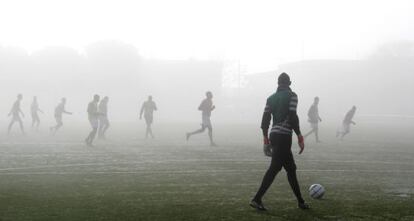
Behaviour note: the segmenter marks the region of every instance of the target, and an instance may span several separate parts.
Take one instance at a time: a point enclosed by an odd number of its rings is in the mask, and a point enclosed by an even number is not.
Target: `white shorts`
[[[319,129],[318,128],[318,123],[310,123],[311,128],[315,130]]]
[[[211,121],[209,116],[202,116],[202,126],[208,127],[212,127]]]
[[[99,122],[98,118],[89,118],[89,121],[92,128],[98,128],[99,124]]]

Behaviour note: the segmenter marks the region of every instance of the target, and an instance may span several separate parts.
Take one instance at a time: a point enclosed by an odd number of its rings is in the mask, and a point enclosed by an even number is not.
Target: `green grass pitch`
[[[313,209],[306,211],[297,210],[294,197],[289,187],[284,170],[279,174],[264,199],[265,205],[269,208],[269,212],[258,212],[249,207],[248,203],[258,187],[268,165],[269,158],[264,157],[261,151],[260,131],[254,126],[238,127],[218,126],[216,133],[218,147],[208,147],[206,134],[198,136],[186,143],[184,137],[185,127],[177,130],[167,127],[160,129],[155,140],[132,139],[129,135],[114,134],[111,141],[97,143],[96,147],[87,147],[80,142],[82,133],[72,134],[67,138],[63,133],[54,138],[44,137],[36,139],[27,137],[22,140],[16,138],[4,139],[0,144],[0,220],[181,220],[247,220],[389,220],[414,220],[414,152],[409,137],[394,135],[394,140],[382,136],[381,132],[373,133],[355,130],[346,141],[340,142],[332,138],[325,138],[323,144],[315,144],[310,137],[303,155],[297,155],[297,144],[293,145],[302,193]],[[320,183],[327,189],[323,200],[309,199],[307,188],[314,183]],[[328,131],[322,132],[321,137],[328,137]]]

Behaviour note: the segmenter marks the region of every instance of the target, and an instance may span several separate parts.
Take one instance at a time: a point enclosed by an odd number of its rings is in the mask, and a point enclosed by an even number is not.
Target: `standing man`
[[[44,112],[40,109],[39,108],[36,95],[35,97],[34,95],[33,100],[31,106],[32,125],[32,128],[36,127],[36,129],[38,129],[40,124],[40,119],[38,115],[38,111],[39,112],[43,113]]]
[[[264,176],[261,186],[255,196],[250,203],[250,206],[258,210],[267,211],[262,202],[262,198],[272,183],[275,177],[282,167],[286,170],[289,183],[297,199],[299,209],[309,209],[309,206],[307,205],[302,197],[296,174],[296,167],[291,149],[292,141],[292,130],[296,133],[300,149],[299,154],[303,153],[304,147],[304,139],[300,132],[299,121],[296,110],[298,99],[296,94],[291,91],[290,87],[291,82],[289,77],[286,73],[282,73],[278,78],[278,87],[277,92],[270,96],[267,100],[262,119],[261,127],[263,134],[265,147],[270,143],[272,148],[271,153],[271,164]],[[270,141],[268,137],[268,130],[272,116],[273,118],[273,125],[270,134]]]
[[[98,103],[100,99],[99,95],[94,95],[93,100],[88,104],[87,111],[88,115],[88,119],[92,128],[92,130],[89,134],[87,138],[85,140],[86,145],[89,146],[93,146],[93,144],[92,144],[97,132],[99,125],[99,118],[100,114],[98,111]]]
[[[311,106],[308,112],[308,121],[310,124],[312,129],[311,130],[311,131],[304,135],[305,138],[314,132],[316,140],[317,143],[322,142],[319,140],[318,131],[318,125],[322,120],[319,115],[318,108],[319,101],[319,97],[315,97],[314,99],[314,103]]]
[[[25,134],[24,129],[23,123],[21,119],[20,114],[24,117],[24,113],[22,112],[20,107],[20,103],[23,97],[22,94],[18,94],[17,99],[14,103],[8,115],[8,116],[12,116],[12,119],[8,127],[8,134],[10,134],[11,130],[12,127],[15,122],[17,122],[19,123],[22,134]]]
[[[154,135],[153,135],[151,126],[153,122],[153,112],[157,110],[156,104],[152,99],[152,95],[148,96],[148,100],[143,103],[141,108],[140,115],[140,119],[142,119],[142,114],[144,114],[144,116],[146,123],[146,133],[145,138],[147,139],[149,134],[153,139],[154,137]]]
[[[65,107],[66,103],[66,98],[62,98],[60,103],[56,106],[54,115],[57,124],[54,126],[50,128],[51,132],[54,134],[63,126],[63,122],[62,120],[63,114],[73,115],[71,114],[73,113],[66,111]]]
[[[210,140],[210,145],[212,146],[216,146],[216,145],[213,140],[212,128],[211,119],[210,121],[211,113],[215,108],[213,104],[212,99],[213,97],[212,92],[208,91],[206,93],[206,97],[201,103],[198,109],[202,112],[202,121],[201,128],[198,130],[191,132],[187,133],[186,136],[187,142],[192,135],[204,132],[207,127],[208,129],[208,133]]]
[[[108,111],[107,104],[108,106],[109,99],[106,95],[101,101],[99,104],[98,110],[100,114],[99,119],[99,125],[98,138],[103,139],[107,138],[105,136],[105,134],[107,129],[109,128],[110,124],[108,118],[108,114],[107,116]]]
[[[353,118],[355,114],[356,110],[356,106],[353,106],[347,113],[344,119],[342,124],[342,128],[341,129],[337,131],[337,137],[340,136],[341,140],[343,139],[345,135],[346,135],[350,132],[350,128],[351,124],[356,125],[356,124],[353,120]]]

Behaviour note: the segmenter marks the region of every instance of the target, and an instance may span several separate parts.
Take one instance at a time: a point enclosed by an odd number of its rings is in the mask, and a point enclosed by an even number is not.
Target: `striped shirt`
[[[291,135],[293,129],[298,136],[300,133],[299,120],[296,112],[297,110],[298,98],[296,94],[291,91],[289,87],[279,87],[276,93],[270,96],[267,100],[262,120],[262,129],[268,129],[270,124],[271,119],[273,118],[273,123],[271,128],[270,133],[283,134]]]

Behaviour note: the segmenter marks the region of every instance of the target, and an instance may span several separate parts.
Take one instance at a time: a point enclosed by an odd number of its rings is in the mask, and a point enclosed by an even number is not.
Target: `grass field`
[[[215,132],[219,147],[208,147],[207,134],[198,136],[186,143],[184,139],[184,132],[198,125],[166,125],[155,128],[157,140],[146,140],[137,138],[141,130],[121,128],[115,126],[108,131],[109,141],[97,143],[95,147],[86,147],[80,142],[87,132],[83,129],[70,131],[66,127],[55,137],[32,133],[25,137],[15,135],[10,138],[3,137],[0,146],[0,220],[282,220],[414,220],[414,155],[413,138],[396,130],[391,134],[385,129],[356,127],[352,134],[343,143],[335,140],[333,130],[321,130],[322,144],[315,144],[310,137],[303,155],[297,155],[297,145],[293,145],[298,171],[299,181],[305,198],[313,208],[308,211],[298,210],[284,172],[280,173],[264,199],[265,204],[270,210],[265,213],[254,211],[247,204],[257,189],[268,165],[269,158],[264,157],[261,148],[260,132],[256,125],[243,125],[237,126],[219,125]],[[306,189],[313,183],[322,183],[327,191],[323,200],[311,200]]]

